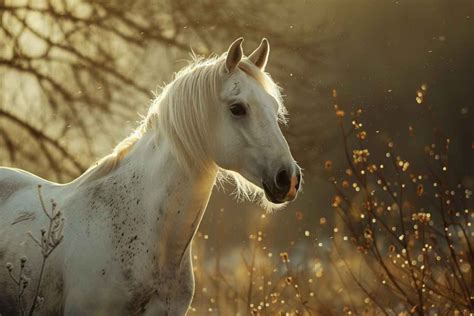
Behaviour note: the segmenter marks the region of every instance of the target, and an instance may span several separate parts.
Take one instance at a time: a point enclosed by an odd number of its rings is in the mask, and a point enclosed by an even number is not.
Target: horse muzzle
[[[291,201],[295,199],[300,188],[301,176],[300,168],[296,166],[296,171],[294,172],[290,171],[294,168],[282,167],[277,171],[275,175],[271,177],[267,177],[262,181],[262,185],[267,199],[273,203],[279,204]]]

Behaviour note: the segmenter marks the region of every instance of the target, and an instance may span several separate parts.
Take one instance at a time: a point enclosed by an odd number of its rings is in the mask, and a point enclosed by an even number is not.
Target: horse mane
[[[131,150],[136,142],[145,134],[149,127],[145,124],[140,124],[131,134],[117,144],[114,148],[111,153],[103,157],[97,161],[86,170],[80,177],[73,181],[73,182],[77,181],[83,183],[87,181],[91,181],[102,177],[108,174],[117,168],[120,163],[127,155]]]
[[[212,167],[210,155],[212,128],[208,124],[210,116],[217,112],[213,107],[218,104],[219,92],[219,80],[222,75],[226,54],[219,56],[215,55],[208,58],[194,56],[190,64],[175,74],[172,82],[161,88],[161,93],[157,94],[151,105],[145,118],[135,130],[115,147],[111,153],[98,161],[85,172],[83,181],[100,178],[108,174],[119,166],[120,162],[125,158],[139,139],[147,132],[153,130],[158,138],[164,134],[170,142],[172,150],[179,164],[187,170],[191,164],[205,169]],[[255,80],[269,93],[274,96],[279,105],[278,115],[280,121],[286,123],[286,109],[283,104],[279,86],[274,82],[268,74],[262,71],[247,59],[243,59],[239,64],[239,69]],[[240,199],[254,200],[264,194],[262,190],[242,177],[238,173],[221,169],[218,175],[218,184],[231,180],[237,187],[235,194]],[[268,206],[264,203],[264,207],[268,209],[275,209],[275,205]]]

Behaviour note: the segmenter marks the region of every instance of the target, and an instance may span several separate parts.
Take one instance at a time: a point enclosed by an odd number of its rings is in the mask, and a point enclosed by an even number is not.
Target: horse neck
[[[179,165],[171,149],[169,141],[164,137],[155,137],[153,131],[145,134],[138,142],[129,157],[131,167],[129,172],[136,172],[140,170],[142,177],[144,206],[147,217],[151,223],[155,223],[156,235],[151,237],[159,255],[159,259],[163,262],[169,262],[177,259],[181,262],[186,251],[190,249],[190,243],[200,223],[210,197],[217,173],[217,167],[204,172],[192,167],[187,171]]]
[[[156,131],[152,130],[145,133],[133,146],[131,150],[124,159],[110,175],[110,179],[105,178],[100,181],[99,186],[113,182],[127,184],[130,188],[126,198],[132,200],[135,209],[129,209],[130,217],[138,215],[130,212],[140,212],[144,214],[137,214],[144,218],[146,227],[138,228],[144,233],[148,243],[154,250],[156,260],[155,265],[162,266],[180,263],[189,249],[190,243],[200,223],[209,199],[216,178],[217,168],[202,172],[192,167],[190,171],[182,168],[171,150],[170,142],[164,137],[156,136]]]

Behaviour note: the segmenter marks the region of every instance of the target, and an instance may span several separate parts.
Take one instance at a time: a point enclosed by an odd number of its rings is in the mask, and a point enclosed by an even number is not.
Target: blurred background
[[[196,294],[190,313],[232,314],[289,313],[330,315],[372,313],[378,314],[468,312],[474,305],[474,290],[470,194],[473,185],[474,5],[473,1],[375,1],[369,0],[351,1],[161,0],[114,1],[72,0],[0,0],[0,165],[24,169],[53,181],[66,182],[76,177],[133,130],[159,87],[172,80],[172,75],[188,63],[191,51],[204,56],[223,52],[236,37],[243,36],[246,54],[254,50],[263,36],[268,38],[272,49],[267,70],[282,87],[290,117],[289,125],[282,127],[295,157],[304,170],[304,192],[284,210],[269,215],[252,203],[236,203],[229,194],[233,187],[215,190],[194,244]],[[356,160],[366,148],[377,166],[392,153],[395,167],[383,179],[395,178],[391,185],[401,184],[399,165],[408,178],[433,182],[438,165],[441,169],[450,161],[445,184],[461,192],[458,209],[446,209],[446,214],[464,213],[464,233],[452,232],[459,244],[455,254],[445,252],[452,264],[442,268],[450,276],[440,280],[432,271],[433,284],[418,266],[406,258],[408,252],[424,251],[426,243],[396,243],[397,236],[376,226],[367,237],[367,227],[378,221],[391,224],[390,214],[371,215],[371,208],[350,214],[340,207],[340,198],[348,202],[350,210],[372,194],[371,184],[383,183],[382,178],[344,180],[371,166],[368,160]],[[394,270],[383,263],[376,243],[366,244],[376,230],[380,233],[379,248],[388,248],[394,238],[397,255],[409,263]],[[402,236],[417,231],[411,223],[412,215],[432,210],[438,197],[434,189],[433,197],[401,213]],[[449,230],[452,223],[439,213],[426,224],[435,228],[438,219]],[[338,185],[352,190],[346,195],[337,194]],[[403,210],[405,204],[395,195],[396,206]],[[440,231],[447,246],[453,242]],[[373,294],[388,291],[382,300]],[[365,254],[357,235],[365,240]],[[369,196],[361,197],[365,185]],[[446,249],[441,246],[435,258]],[[338,239],[342,246],[335,250]],[[422,195],[429,191],[422,186]]]

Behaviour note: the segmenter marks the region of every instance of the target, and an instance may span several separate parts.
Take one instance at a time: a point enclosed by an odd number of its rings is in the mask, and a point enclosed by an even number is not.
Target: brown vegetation
[[[366,133],[363,111],[359,110],[347,114],[335,105],[335,113],[339,121],[346,167],[336,166],[330,161],[323,163],[335,191],[332,206],[337,217],[329,235],[318,233],[319,227],[303,230],[302,240],[292,242],[279,254],[274,252],[278,247],[265,238],[266,214],[253,229],[256,233],[249,235],[249,244],[236,253],[226,253],[227,259],[221,258],[221,250],[215,250],[215,259],[201,258],[200,253],[206,246],[206,236],[198,235],[194,259],[198,287],[193,309],[198,314],[204,310],[226,313],[247,312],[261,315],[290,314],[325,315],[374,313],[387,315],[406,314],[428,315],[467,314],[474,309],[474,268],[472,191],[450,173],[449,146],[454,140],[444,138],[419,149],[419,155],[426,155],[420,167],[404,158],[392,141],[380,141],[381,137]],[[320,227],[328,225],[326,218],[320,217]],[[413,133],[411,125],[406,131]],[[304,215],[296,214],[300,221]],[[334,92],[335,102],[338,95]],[[377,156],[371,152],[383,154]]]

